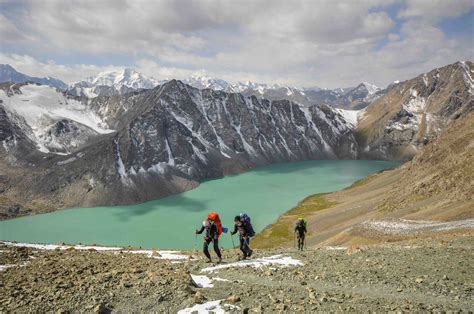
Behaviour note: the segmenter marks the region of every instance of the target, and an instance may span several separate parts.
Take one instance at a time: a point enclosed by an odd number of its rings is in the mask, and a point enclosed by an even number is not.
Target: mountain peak
[[[42,77],[44,78],[36,77],[32,77],[25,74],[19,72],[10,65],[8,64],[0,64],[0,82],[9,82],[20,83],[31,82],[43,85],[47,85],[64,90],[67,88],[67,85],[62,81],[58,79],[50,77]]]
[[[377,92],[383,89],[375,85],[364,81],[365,82],[361,82],[363,83],[359,84],[360,87],[361,85],[365,87],[369,93],[369,95],[375,94]]]
[[[158,81],[151,77],[147,77],[133,68],[123,68],[121,69],[117,69],[100,72],[94,77],[90,77],[84,80],[71,84],[70,89],[73,94],[82,95],[89,97],[95,97],[99,95],[105,95],[120,94],[140,89],[150,89],[160,84]]]

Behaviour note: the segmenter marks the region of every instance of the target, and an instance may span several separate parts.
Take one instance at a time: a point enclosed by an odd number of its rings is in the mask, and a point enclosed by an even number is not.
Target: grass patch
[[[267,227],[262,231],[256,235],[252,242],[252,246],[256,248],[271,248],[278,247],[289,242],[293,241],[294,235],[293,233],[296,220],[300,217],[306,218],[315,212],[324,209],[329,208],[338,203],[326,200],[327,193],[323,194],[315,194],[307,197],[303,200],[295,207],[290,210],[279,217],[277,221]]]
[[[373,174],[358,180],[355,182],[350,186],[346,188],[345,189],[345,190],[362,186],[372,181],[376,178],[378,174]]]

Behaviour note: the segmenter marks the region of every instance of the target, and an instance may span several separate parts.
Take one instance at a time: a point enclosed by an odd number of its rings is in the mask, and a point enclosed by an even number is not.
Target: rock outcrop
[[[362,148],[361,157],[381,159],[411,159],[421,147],[437,138],[452,120],[465,115],[474,110],[473,88],[474,84],[473,78],[474,66],[472,62],[466,61],[449,65],[418,76],[416,78],[393,85],[387,93],[367,107],[356,131],[359,144]]]

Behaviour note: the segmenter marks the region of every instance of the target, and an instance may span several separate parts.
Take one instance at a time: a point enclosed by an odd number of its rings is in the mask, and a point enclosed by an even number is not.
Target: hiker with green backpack
[[[307,233],[306,222],[303,218],[299,218],[295,226],[295,234],[297,235],[298,241],[298,250],[303,250],[304,246],[305,238],[305,234]]]

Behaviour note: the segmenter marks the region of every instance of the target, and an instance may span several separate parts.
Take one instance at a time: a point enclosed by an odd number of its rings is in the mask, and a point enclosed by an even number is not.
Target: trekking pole
[[[233,244],[233,248],[235,251],[235,246],[233,238],[233,235],[231,234],[232,244]]]
[[[196,232],[195,234],[194,248],[194,252],[196,252],[197,248],[196,249],[197,236]]]

